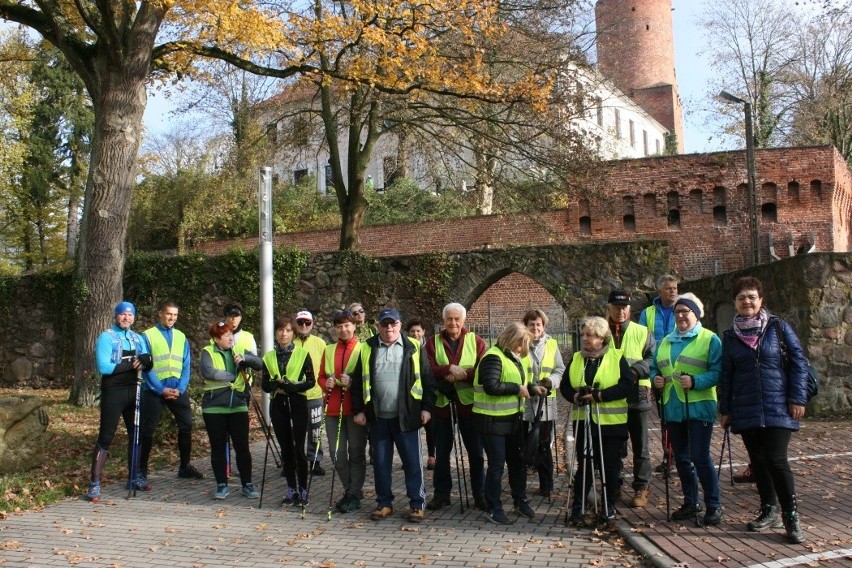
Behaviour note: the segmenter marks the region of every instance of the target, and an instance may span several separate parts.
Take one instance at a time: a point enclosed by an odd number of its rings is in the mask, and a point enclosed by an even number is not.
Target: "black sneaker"
[[[297,490],[292,488],[287,488],[284,495],[282,502],[282,506],[289,506],[293,505],[296,498],[297,498],[298,494]]]
[[[427,503],[426,508],[431,511],[440,510],[442,507],[451,505],[451,501],[449,497],[437,495],[434,495],[432,499]]]
[[[486,512],[486,519],[490,522],[501,525],[508,525],[513,523],[505,514],[502,510],[491,512]]]
[[[580,509],[572,509],[570,516],[566,519],[566,525],[575,527],[584,525],[584,517]]]
[[[618,514],[619,514],[617,510],[614,505],[609,505],[605,511],[601,509],[600,514],[598,517],[598,525],[608,525],[614,522]]]
[[[723,517],[721,508],[708,508],[705,514],[703,519],[704,525],[716,526],[720,525]]]
[[[318,463],[319,462],[315,463],[312,469],[312,474],[315,476],[324,476],[326,473],[325,469]]]
[[[518,515],[531,519],[535,518],[535,511],[532,509],[527,501],[522,501],[515,504],[513,510]]]
[[[204,479],[204,475],[196,468],[191,464],[190,464],[185,467],[180,467],[178,471],[178,478],[200,479]]]
[[[683,504],[680,508],[673,512],[671,516],[673,520],[687,520],[695,518],[699,514],[703,512],[703,508],[701,505],[693,504]]]

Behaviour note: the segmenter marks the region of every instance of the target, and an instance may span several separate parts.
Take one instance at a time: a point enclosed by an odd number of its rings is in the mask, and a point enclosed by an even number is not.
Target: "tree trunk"
[[[80,198],[76,191],[72,190],[68,204],[67,224],[66,235],[66,257],[70,259],[75,257],[79,232],[79,219],[78,212],[80,204]]]
[[[363,195],[364,189],[364,181],[362,179],[355,183],[355,189],[351,185],[349,193],[345,202],[345,206],[341,208],[341,228],[339,246],[339,250],[358,250],[360,247],[360,229],[367,204],[366,200]]]
[[[77,261],[74,297],[78,316],[75,337],[75,375],[70,400],[78,405],[92,405],[96,403],[100,380],[94,360],[93,348],[98,335],[112,323],[112,307],[122,299],[122,281],[126,250],[126,234],[138,151],[142,137],[142,118],[146,104],[145,81],[148,71],[134,73],[125,69],[111,69],[107,63],[100,67],[102,78],[100,100],[95,102],[95,128]]]

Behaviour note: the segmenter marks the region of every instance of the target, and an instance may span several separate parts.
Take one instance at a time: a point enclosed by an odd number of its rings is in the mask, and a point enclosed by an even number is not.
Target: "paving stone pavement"
[[[487,523],[482,513],[470,509],[460,512],[457,491],[451,507],[428,513],[422,525],[405,521],[406,500],[398,461],[394,471],[397,512],[378,524],[368,519],[375,502],[369,466],[363,509],[344,515],[336,512],[327,520],[331,475],[315,477],[308,513],[301,519],[300,509],[279,507],[285,486],[274,465],[268,467],[263,504],[240,496],[235,478],[230,496],[222,502],[211,499],[214,488],[208,460],[194,462],[209,478],[201,481],[178,479],[175,471],[156,472],[149,477],[155,489],[127,500],[123,484],[106,485],[102,502],[94,505],[79,497],[0,521],[0,565],[7,566],[316,566],[321,567],[504,566],[557,567],[586,566],[626,567],[644,564],[667,566],[852,566],[852,422],[807,422],[793,438],[790,450],[808,542],[797,547],[785,544],[782,529],[759,534],[745,532],[745,523],[752,518],[758,502],[753,484],[731,484],[727,454],[723,463],[722,496],[725,518],[721,527],[698,528],[692,523],[666,522],[665,483],[660,475],[653,481],[651,502],[645,509],[632,509],[620,503],[617,530],[637,553],[618,548],[613,542],[620,540],[585,528],[567,528],[563,524],[567,492],[563,448],[560,452],[560,473],[552,502],[534,496],[538,476],[529,476],[528,491],[538,516],[504,527]],[[738,436],[731,436],[734,472],[745,468],[745,451]],[[254,482],[260,486],[264,444],[253,444]],[[652,460],[656,465],[661,457],[658,426],[652,425]],[[670,486],[671,510],[680,506],[679,485],[675,477]],[[629,498],[631,459],[625,459],[625,499]],[[717,427],[713,442],[714,460],[719,459],[722,435]],[[426,472],[426,492],[431,495],[431,472]],[[511,501],[506,492],[507,510]]]

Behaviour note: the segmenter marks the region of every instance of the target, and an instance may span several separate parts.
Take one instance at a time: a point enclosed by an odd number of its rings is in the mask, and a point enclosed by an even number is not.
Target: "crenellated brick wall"
[[[745,151],[739,151],[615,161],[603,164],[597,181],[588,189],[585,200],[572,202],[567,208],[528,215],[491,215],[431,222],[373,226],[361,228],[361,252],[376,256],[484,250],[520,246],[644,240],[662,240],[670,242],[670,266],[686,280],[743,269],[750,264],[750,232]],[[836,149],[828,146],[757,150],[756,157],[759,215],[760,250],[763,261],[790,257],[789,244],[795,250],[806,240],[814,243],[818,252],[849,252],[852,194],[852,175]],[[311,253],[337,250],[339,231],[332,230],[275,235],[275,246],[293,246]],[[234,246],[257,247],[257,239],[200,243],[195,249],[214,254]],[[679,223],[672,223],[672,212],[679,214]]]

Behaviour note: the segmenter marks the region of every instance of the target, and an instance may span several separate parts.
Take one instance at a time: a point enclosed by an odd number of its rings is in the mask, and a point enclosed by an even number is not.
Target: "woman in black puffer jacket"
[[[787,457],[789,441],[793,432],[799,430],[799,421],[804,415],[807,402],[807,360],[797,336],[786,322],[768,313],[763,306],[763,291],[761,282],[753,277],[742,277],[734,284],[733,295],[737,311],[732,328],[723,334],[722,376],[718,388],[719,409],[722,427],[742,435],[749,457],[761,501],[759,516],[747,524],[748,530],[758,532],[771,528],[785,527],[788,541],[797,544],[805,541],[805,536],[799,525],[794,478]],[[787,353],[786,366],[779,340],[780,331]],[[779,500],[782,514],[779,519]]]

